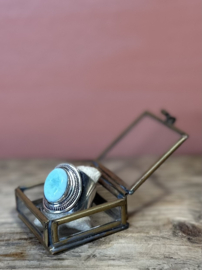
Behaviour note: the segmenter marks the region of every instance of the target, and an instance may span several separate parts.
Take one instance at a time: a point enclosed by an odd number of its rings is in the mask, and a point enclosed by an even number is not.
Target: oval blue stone
[[[56,202],[62,197],[66,190],[68,183],[68,176],[64,169],[58,168],[57,168],[50,172],[45,181],[44,188],[44,194],[46,198],[49,202]]]

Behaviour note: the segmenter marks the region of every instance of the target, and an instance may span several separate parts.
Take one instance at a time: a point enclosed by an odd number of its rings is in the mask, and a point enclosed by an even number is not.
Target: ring
[[[79,199],[81,195],[82,191],[82,180],[81,175],[77,169],[72,165],[66,163],[64,164],[59,164],[54,170],[50,172],[46,179],[44,186],[43,207],[46,212],[53,213],[61,213],[66,212],[70,210],[75,206]]]
[[[95,196],[96,191],[97,182],[102,174],[96,168],[87,166],[80,166],[76,168],[71,164],[64,163],[57,166],[49,173],[45,181],[44,187],[44,191],[42,208],[49,217],[53,214],[60,214],[72,213],[81,210],[89,208],[91,205]]]

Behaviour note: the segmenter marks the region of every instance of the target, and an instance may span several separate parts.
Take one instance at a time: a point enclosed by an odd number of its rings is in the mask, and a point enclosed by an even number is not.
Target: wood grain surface
[[[62,160],[0,160],[0,177],[1,181],[0,198],[0,269],[124,269],[138,269],[142,270],[165,269],[175,270],[202,269],[202,256],[201,252],[202,236],[202,199],[201,158],[196,156],[179,157],[175,156],[170,158],[134,195],[129,197],[129,229],[114,234],[60,254],[51,256],[44,248],[24,224],[18,219],[15,207],[14,189],[19,185],[25,184],[30,184],[44,180],[51,169],[56,165]],[[138,169],[143,161],[136,163]]]

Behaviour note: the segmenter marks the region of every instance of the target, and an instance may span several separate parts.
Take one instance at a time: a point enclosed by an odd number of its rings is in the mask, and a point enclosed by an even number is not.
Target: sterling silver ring
[[[81,195],[82,191],[82,181],[81,176],[78,170],[72,165],[66,163],[64,164],[60,164],[50,173],[46,179],[44,187],[43,206],[44,210],[49,213],[61,213],[69,211],[75,206],[79,199]],[[51,196],[49,195],[51,191]]]

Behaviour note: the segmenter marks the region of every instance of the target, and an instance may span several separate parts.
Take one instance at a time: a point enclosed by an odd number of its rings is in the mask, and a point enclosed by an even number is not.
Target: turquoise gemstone
[[[57,202],[64,194],[66,190],[68,183],[68,176],[64,169],[58,168],[57,168],[50,172],[45,181],[44,188],[44,194],[46,199],[50,202]]]

